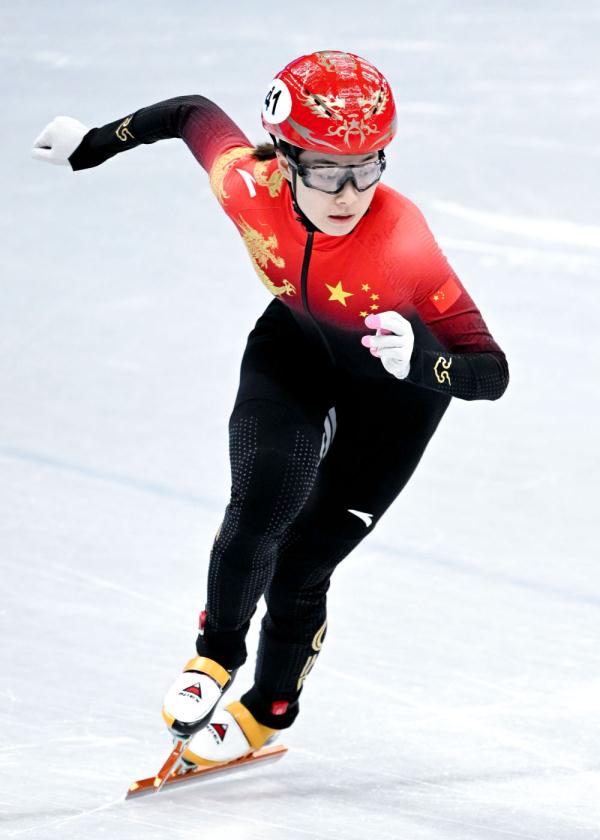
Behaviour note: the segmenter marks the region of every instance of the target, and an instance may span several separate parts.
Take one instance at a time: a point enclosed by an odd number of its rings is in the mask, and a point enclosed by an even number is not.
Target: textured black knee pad
[[[237,525],[267,534],[279,536],[298,514],[310,494],[316,478],[320,454],[320,439],[318,431],[284,406],[266,403],[271,415],[265,417],[266,407],[264,401],[246,401],[234,410],[230,422],[230,451],[232,482],[231,500],[226,519],[235,518]],[[261,411],[262,416],[252,413]]]

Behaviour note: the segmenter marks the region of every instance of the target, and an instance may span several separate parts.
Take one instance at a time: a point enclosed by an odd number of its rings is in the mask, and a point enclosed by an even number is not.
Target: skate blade
[[[186,746],[187,740],[178,740],[169,756],[164,764],[157,773],[153,781],[153,787],[155,792],[160,791],[170,776],[176,773]]]
[[[257,750],[249,755],[236,760],[210,766],[199,766],[184,770],[180,769],[165,779],[161,779],[161,785],[156,784],[157,776],[136,781],[131,784],[125,798],[127,799],[157,792],[164,787],[169,787],[192,781],[199,781],[209,776],[213,776],[219,773],[230,772],[253,764],[273,762],[281,758],[287,751],[287,747],[280,745],[275,745]]]

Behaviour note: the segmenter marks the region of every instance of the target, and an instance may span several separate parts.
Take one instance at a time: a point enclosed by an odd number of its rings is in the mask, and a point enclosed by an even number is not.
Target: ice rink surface
[[[2,570],[1,765],[2,836],[9,838],[272,840],[581,840],[600,837],[600,582],[598,540],[600,166],[599,2],[434,0],[430,2],[209,4],[202,2],[5,3],[0,6],[0,83],[3,101],[0,324],[0,561]],[[329,639],[304,691],[301,716],[283,740],[291,749],[281,763],[132,802],[122,801],[130,781],[156,771],[170,747],[159,713],[164,692],[193,650],[197,612],[202,607],[209,548],[228,496],[227,423],[246,334],[270,298],[251,268],[240,239],[209,190],[206,176],[180,140],[143,147],[79,174],[30,160],[30,143],[55,114],[69,114],[94,127],[167,97],[200,92],[219,102],[254,140],[264,139],[258,113],[266,85],[280,67],[302,52],[331,48],[364,53],[390,77],[399,108],[399,134],[390,152],[386,181],[417,202],[509,359],[512,383],[499,403],[454,402],[410,484],[372,536],[336,572],[329,597]],[[235,687],[251,684],[253,656]]]

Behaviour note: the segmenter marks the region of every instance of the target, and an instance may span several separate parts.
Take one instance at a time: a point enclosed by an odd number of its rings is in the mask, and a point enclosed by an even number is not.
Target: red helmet
[[[280,72],[269,86],[262,110],[262,123],[266,130],[276,138],[303,149],[338,154],[362,154],[381,150],[390,143],[396,132],[396,112],[392,92],[386,79],[372,64],[356,55],[338,51],[321,51],[295,59]]]

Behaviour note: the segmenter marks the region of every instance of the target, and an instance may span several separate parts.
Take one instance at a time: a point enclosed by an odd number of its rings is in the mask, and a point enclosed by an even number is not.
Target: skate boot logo
[[[180,692],[180,696],[190,696],[194,698],[198,703],[202,698],[202,692],[201,687],[199,682],[184,689]]]
[[[213,737],[217,744],[221,744],[224,740],[229,724],[223,724],[213,723],[208,726],[206,730],[210,731]]]

